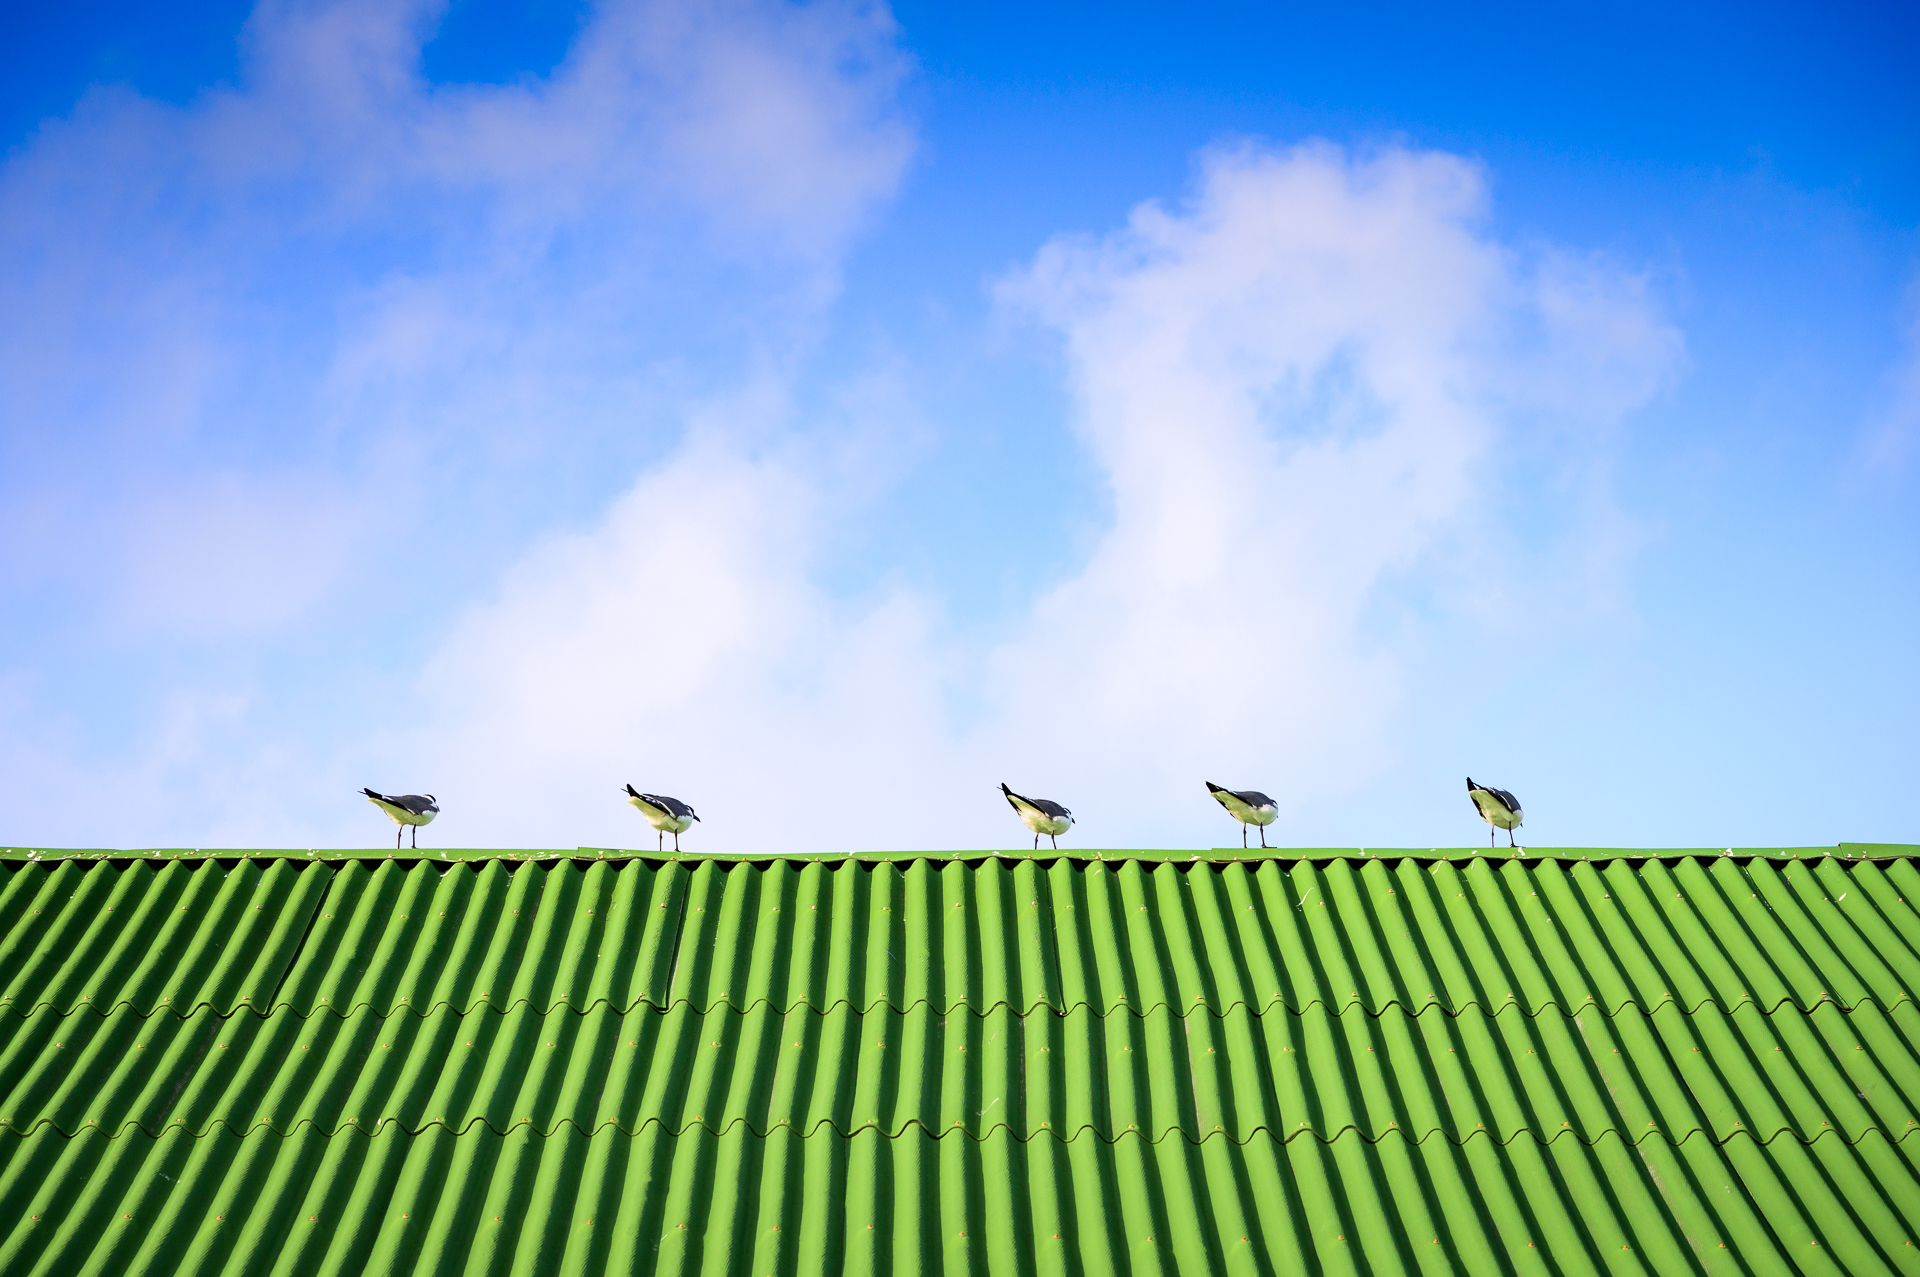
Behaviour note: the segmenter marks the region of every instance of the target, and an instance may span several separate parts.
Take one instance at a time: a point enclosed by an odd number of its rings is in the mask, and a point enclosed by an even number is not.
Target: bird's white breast
[[[1072,823],[1072,816],[1051,817],[1035,809],[1023,807],[1020,811],[1021,819],[1028,829],[1039,834],[1054,836],[1067,832]]]
[[[1230,792],[1215,795],[1228,812],[1243,823],[1259,826],[1270,825],[1277,817],[1277,807],[1271,806],[1253,807]]]
[[[379,799],[369,799],[399,825],[406,826],[410,825],[423,826],[431,822],[438,813],[430,810],[416,815],[405,808]]]
[[[640,811],[651,827],[659,831],[673,833],[686,832],[690,827],[693,820],[689,817],[675,817],[669,812],[637,798],[629,798],[628,802]]]
[[[1519,826],[1523,823],[1521,812],[1508,812],[1498,799],[1484,792],[1474,791],[1470,795],[1483,818],[1490,824],[1498,828],[1510,830]]]

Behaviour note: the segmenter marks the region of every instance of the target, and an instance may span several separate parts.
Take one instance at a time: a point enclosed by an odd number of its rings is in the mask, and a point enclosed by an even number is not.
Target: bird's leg
[[[417,849],[417,832],[418,826],[416,825],[411,827],[412,831],[412,836],[411,843],[412,849]]]
[[[1264,830],[1264,825],[1261,831],[1262,845],[1263,849],[1269,846],[1265,843]]]
[[[1033,846],[1033,850],[1037,852],[1039,834],[1036,830],[1034,837]]]
[[[1246,827],[1243,822],[1243,849],[1247,849],[1248,845],[1248,839]]]
[[[396,827],[396,850],[401,849],[403,829]]]
[[[676,849],[676,856],[679,852],[678,843],[678,832],[676,829],[675,833]]]
[[[1054,850],[1058,850],[1057,840],[1057,836],[1053,835],[1049,835]]]
[[[1490,843],[1490,849],[1494,848],[1496,844],[1496,831],[1490,824],[1490,831],[1489,835]]]
[[[664,832],[657,830],[657,853],[663,852],[664,844]]]

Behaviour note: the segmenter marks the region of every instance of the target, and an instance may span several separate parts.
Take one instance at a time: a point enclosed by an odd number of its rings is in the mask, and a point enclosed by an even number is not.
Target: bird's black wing
[[[1267,795],[1259,791],[1234,791],[1234,796],[1251,807],[1276,806],[1275,801]]]
[[[1477,792],[1489,795],[1506,808],[1510,813],[1521,811],[1521,807],[1514,795],[1507,791],[1475,783],[1468,776],[1467,781],[1470,795]]]
[[[1003,781],[1000,787],[1017,813],[1022,803],[1045,815],[1054,818],[1071,817],[1071,811],[1058,803],[1048,799],[1033,799],[1014,793]]]
[[[690,805],[670,797],[652,794],[639,794],[640,798],[660,808],[676,818],[688,817],[697,819]]]

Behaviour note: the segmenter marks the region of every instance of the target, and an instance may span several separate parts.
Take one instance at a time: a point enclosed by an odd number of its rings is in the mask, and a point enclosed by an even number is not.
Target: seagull
[[[1016,794],[1003,781],[1000,787],[1023,824],[1035,834],[1034,848],[1037,852],[1038,838],[1042,833],[1053,839],[1053,846],[1057,851],[1057,835],[1066,832],[1075,821],[1069,809],[1051,800],[1043,799],[1029,799]]]
[[[1494,829],[1506,829],[1509,833],[1511,846],[1515,844],[1512,831],[1523,823],[1523,814],[1520,802],[1508,791],[1478,785],[1468,776],[1467,781],[1469,795],[1479,814],[1490,826],[1490,848],[1494,843]]]
[[[430,823],[441,811],[433,795],[384,795],[367,788],[361,791],[367,799],[386,813],[400,828],[396,830],[396,850],[400,847],[401,831],[407,827],[413,827],[413,847],[417,849],[417,827]]]
[[[1227,812],[1243,824],[1243,848],[1247,847],[1246,826],[1250,824],[1261,828],[1262,847],[1267,848],[1263,829],[1277,818],[1277,805],[1273,799],[1260,791],[1231,791],[1207,781],[1208,790]]]
[[[629,783],[624,790],[628,802],[638,809],[657,833],[657,850],[662,849],[665,832],[674,833],[678,853],[678,835],[699,819],[690,805],[670,797],[638,792]]]

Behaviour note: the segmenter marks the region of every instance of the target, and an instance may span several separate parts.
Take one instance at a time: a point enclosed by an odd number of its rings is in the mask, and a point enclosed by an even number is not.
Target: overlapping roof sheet
[[[562,858],[532,860],[52,859],[0,866],[0,1271],[485,1271],[1920,1272],[1920,870],[1909,847],[1871,854],[1398,855],[1192,862],[969,857],[881,863]]]

